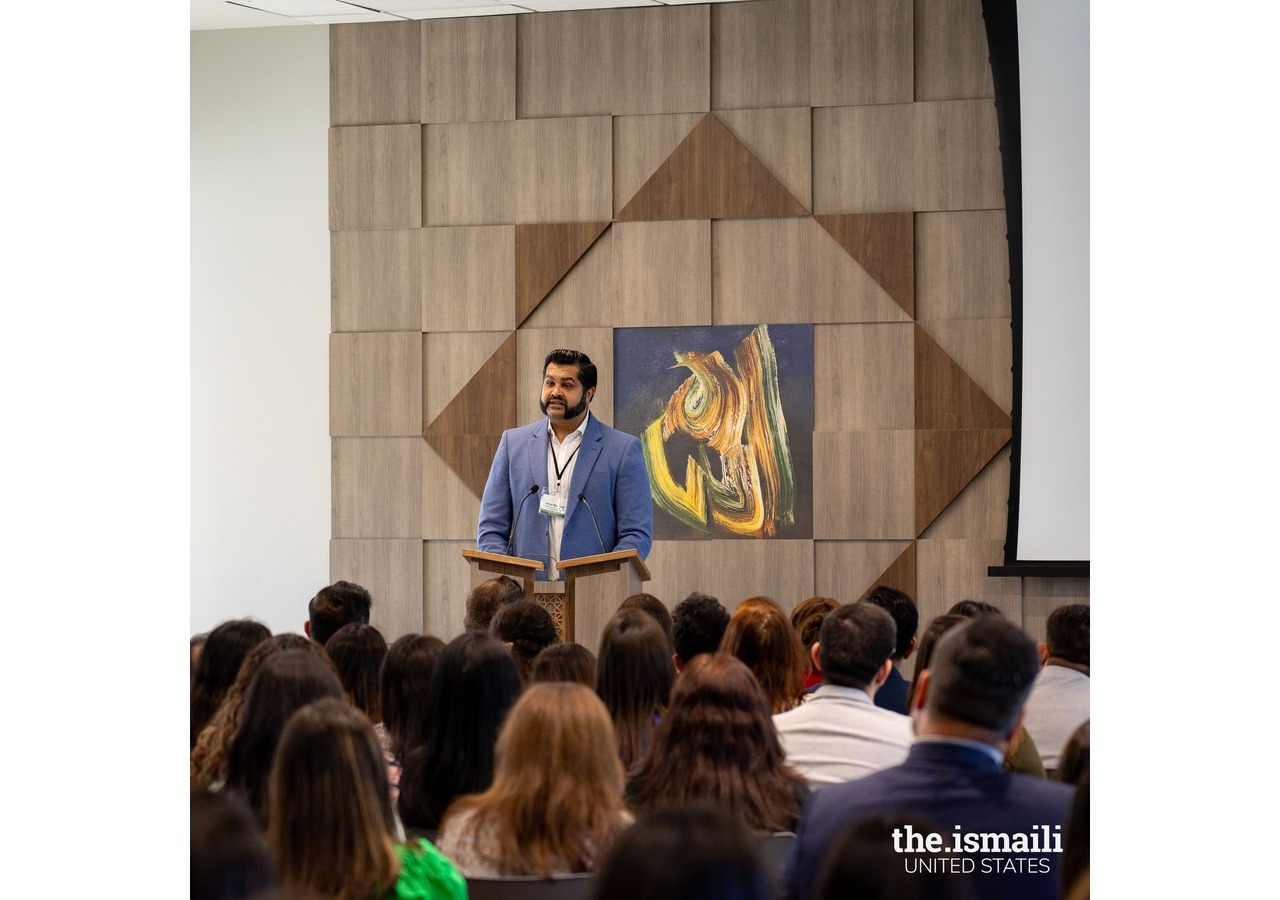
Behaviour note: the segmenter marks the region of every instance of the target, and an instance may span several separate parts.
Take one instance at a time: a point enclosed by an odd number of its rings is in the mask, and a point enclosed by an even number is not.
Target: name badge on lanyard
[[[540,512],[545,515],[562,518],[566,515],[567,499],[553,494],[544,492],[541,497]]]

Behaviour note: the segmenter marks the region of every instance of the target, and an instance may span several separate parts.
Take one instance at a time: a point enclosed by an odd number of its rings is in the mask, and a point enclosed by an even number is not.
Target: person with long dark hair
[[[280,736],[290,716],[301,707],[323,697],[345,698],[341,683],[332,669],[316,656],[307,652],[290,650],[276,655],[267,660],[254,678],[246,696],[243,716],[228,749],[226,790],[237,791],[262,821],[266,818],[268,776]]]
[[[436,830],[448,806],[460,795],[484,792],[492,783],[496,738],[503,719],[522,693],[522,684],[514,660],[498,639],[485,632],[466,632],[447,644],[433,673],[428,704],[430,726],[425,743],[403,761],[398,809],[405,827],[420,830]]]
[[[728,808],[749,830],[762,834],[793,830],[810,790],[802,776],[787,765],[767,700],[747,665],[727,653],[698,655],[681,673],[672,692],[669,706],[654,734],[652,748],[628,782],[626,796],[633,811],[641,812],[666,806],[702,802]]]
[[[190,746],[194,748],[199,734],[212,718],[237,676],[244,659],[255,646],[271,637],[271,632],[264,624],[248,619],[238,619],[221,623],[207,636],[193,670],[190,696],[191,718]]]
[[[675,668],[666,636],[658,622],[649,614],[637,608],[619,610],[607,624],[601,639],[597,660],[596,690],[610,713],[615,729],[620,759],[628,771],[642,759],[651,743],[652,734],[666,707],[675,676]]]
[[[369,718],[345,701],[327,698],[301,708],[288,720],[270,775],[268,841],[274,853],[281,880],[290,895],[325,900],[404,900],[428,898],[466,900],[465,879],[440,852],[424,839],[400,844],[381,752]]]

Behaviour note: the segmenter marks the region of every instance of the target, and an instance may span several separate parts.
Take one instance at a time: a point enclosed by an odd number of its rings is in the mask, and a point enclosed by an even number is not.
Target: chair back
[[[594,888],[596,876],[594,872],[559,876],[549,879],[537,876],[479,877],[466,879],[469,900],[588,900]]]
[[[766,878],[776,897],[782,897],[784,893],[784,883],[785,867],[794,845],[797,836],[791,832],[779,832],[757,838],[757,855]]]

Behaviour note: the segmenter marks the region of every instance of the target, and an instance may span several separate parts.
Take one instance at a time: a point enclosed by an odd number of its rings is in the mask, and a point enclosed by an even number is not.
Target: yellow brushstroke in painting
[[[714,523],[734,533],[749,536],[773,536],[778,524],[793,521],[794,478],[777,380],[776,359],[766,326],[760,324],[735,350],[737,376],[718,352],[675,351],[676,365],[692,372],[668,400],[663,415],[650,424],[641,438],[654,499],[662,508],[681,521],[709,534]],[[699,459],[687,458],[684,485],[676,484],[668,465],[664,443],[679,431],[699,443]],[[719,456],[719,480],[712,473],[708,450]]]

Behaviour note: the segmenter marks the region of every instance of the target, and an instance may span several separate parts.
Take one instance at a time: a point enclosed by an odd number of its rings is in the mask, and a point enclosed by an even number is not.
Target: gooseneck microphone
[[[603,542],[596,518],[592,509],[584,493],[580,492],[577,499],[586,506],[591,516],[600,545],[602,553],[608,552]]]
[[[515,535],[517,531],[518,523],[525,504],[529,498],[538,492],[539,486],[535,484],[530,487],[520,503],[510,532],[506,553],[507,556],[511,556],[513,548]]]

